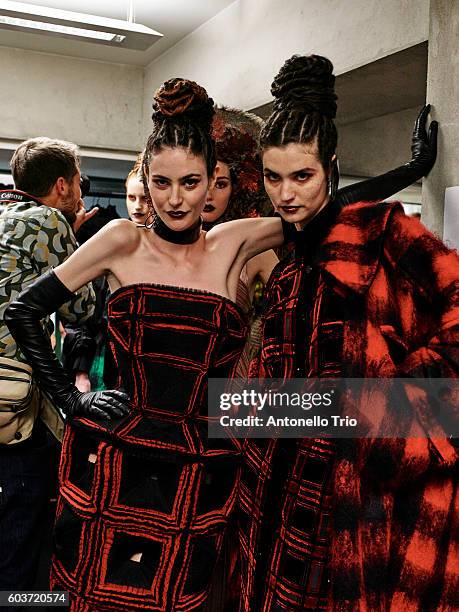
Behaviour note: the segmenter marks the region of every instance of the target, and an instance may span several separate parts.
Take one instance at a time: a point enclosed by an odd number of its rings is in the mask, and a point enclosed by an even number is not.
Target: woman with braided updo
[[[209,230],[217,224],[236,219],[272,215],[272,208],[262,184],[262,165],[258,144],[263,121],[255,115],[238,109],[217,106],[213,122],[213,137],[215,141],[217,162],[214,182],[208,193],[206,204],[203,211],[203,228]],[[429,108],[427,105],[422,110],[415,124],[412,139],[413,159],[408,163],[384,174],[337,190],[334,199],[339,204],[344,205],[359,201],[379,201],[403,189],[428,174],[435,160],[436,154],[436,122],[432,122],[428,138],[425,132],[425,124]],[[246,309],[250,308],[258,281],[265,285],[278,259],[274,251],[266,251],[253,258],[247,263],[242,272],[238,302]],[[338,175],[336,167],[334,177],[337,188]],[[288,89],[290,84],[281,82],[281,86]]]
[[[260,357],[251,367],[253,378],[386,378],[459,377],[457,347],[459,339],[459,258],[417,221],[405,215],[399,203],[360,202],[343,207],[336,196],[337,179],[334,76],[331,61],[316,55],[306,57],[294,56],[285,63],[273,82],[274,108],[260,135],[265,187],[274,207],[284,221],[295,226],[295,248],[276,266],[266,288]],[[404,407],[411,438],[321,439],[286,439],[247,441],[240,491],[242,610],[248,612],[323,610],[455,610],[459,561],[454,513],[459,499],[453,476],[457,460],[452,442],[419,386],[406,395]],[[426,110],[417,126],[423,146],[429,147],[429,139],[423,136]],[[386,410],[400,410],[400,402]]]
[[[153,128],[143,156],[143,173],[149,192],[149,215],[144,226],[122,219],[110,223],[77,250],[74,256],[29,287],[7,310],[6,321],[27,357],[39,383],[68,417],[60,468],[60,487],[51,578],[52,588],[70,591],[72,612],[145,609],[167,612],[192,611],[205,605],[214,568],[235,503],[239,476],[240,445],[230,441],[207,438],[207,376],[232,377],[246,338],[247,318],[235,301],[241,270],[249,259],[284,242],[280,219],[244,219],[222,224],[207,232],[201,230],[201,216],[216,165],[215,149],[211,134],[214,104],[202,87],[185,79],[171,79],[156,92],[153,105]],[[99,275],[107,276],[111,292],[108,304],[109,347],[118,370],[118,389],[80,394],[58,364],[39,324],[45,312],[52,312],[78,288]]]
[[[221,107],[216,109],[213,121],[213,137],[215,141],[217,162],[215,180],[208,192],[206,204],[203,211],[204,229],[209,230],[217,224],[235,219],[271,215],[272,206],[263,187],[262,163],[258,143],[263,123],[261,119],[250,113],[237,109]],[[252,317],[249,336],[237,366],[236,375],[242,379],[246,378],[248,365],[260,348],[260,322],[259,309],[252,309],[256,284],[258,301],[261,286],[266,284],[272,271],[279,259],[272,250],[261,253],[247,262],[242,271],[237,294],[237,301],[246,311],[254,313]],[[427,169],[425,163],[418,163],[417,173],[407,165],[383,176],[368,180],[338,191],[335,198],[347,204],[362,199],[376,199],[378,191],[381,197],[403,188],[422,175]],[[233,569],[237,555],[236,540],[230,527],[224,552],[225,563],[218,577],[218,582],[211,592],[212,600],[217,592],[221,596],[225,576],[228,572],[233,578],[231,586],[228,591],[234,602],[238,590],[234,579],[237,575],[238,565]],[[216,604],[214,608],[221,611],[224,606]],[[394,183],[394,173],[398,175],[398,181]],[[413,140],[420,138],[414,133]]]

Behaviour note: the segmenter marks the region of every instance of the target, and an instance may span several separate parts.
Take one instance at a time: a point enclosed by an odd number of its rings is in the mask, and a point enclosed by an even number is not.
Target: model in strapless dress
[[[152,284],[139,284],[121,288],[111,295],[108,306],[110,345],[119,373],[119,383],[132,397],[132,413],[121,421],[97,422],[79,417],[66,428],[60,468],[60,491],[51,576],[52,589],[70,591],[72,612],[123,610],[191,611],[201,606],[206,600],[214,566],[218,557],[228,521],[234,509],[239,478],[240,447],[236,441],[207,438],[207,378],[233,376],[246,337],[247,325],[243,311],[229,299],[206,291]]]

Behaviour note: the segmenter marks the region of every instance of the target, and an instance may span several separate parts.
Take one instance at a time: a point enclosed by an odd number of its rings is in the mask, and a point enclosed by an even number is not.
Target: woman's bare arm
[[[228,251],[236,250],[238,260],[245,264],[248,260],[265,251],[280,246],[284,243],[284,237],[281,220],[277,217],[271,217],[269,218],[242,219],[219,224],[214,228],[208,232],[208,239],[220,242],[226,246]]]
[[[80,247],[62,264],[55,268],[55,272],[61,282],[71,291],[75,291],[90,281],[111,271],[111,267],[115,259],[125,256],[134,250],[138,244],[139,238],[139,233],[133,223],[125,219],[117,219],[109,223],[94,236]]]

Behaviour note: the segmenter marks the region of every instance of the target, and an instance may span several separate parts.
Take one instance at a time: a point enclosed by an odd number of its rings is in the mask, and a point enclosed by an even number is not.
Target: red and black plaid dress
[[[230,300],[209,292],[151,284],[137,284],[121,288],[112,294],[108,305],[110,345],[119,373],[119,383],[132,397],[132,414],[116,423],[95,422],[85,418],[75,419],[65,432],[60,470],[60,492],[51,578],[52,588],[70,590],[73,612],[99,612],[111,610],[154,610],[167,612],[195,610],[205,602],[214,566],[219,554],[227,523],[234,507],[239,476],[239,449],[229,440],[209,440],[207,436],[207,376],[230,377],[246,340],[246,321],[241,310]]]

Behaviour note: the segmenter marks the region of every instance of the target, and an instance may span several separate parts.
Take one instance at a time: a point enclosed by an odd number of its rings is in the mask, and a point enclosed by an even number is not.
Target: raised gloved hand
[[[421,174],[419,178],[422,176],[427,176],[435,162],[437,154],[437,145],[438,125],[438,121],[431,121],[428,132],[426,132],[426,126],[427,118],[431,108],[429,103],[421,111],[417,117],[413,131],[411,148],[412,154],[412,158],[407,165],[417,168]]]
[[[83,415],[107,419],[124,417],[129,411],[129,397],[123,391],[113,390],[82,393],[76,388],[56,357],[49,340],[40,322],[44,317],[54,312],[64,303],[70,300],[73,295],[58,278],[52,269],[31,285],[6,307],[4,318],[6,324],[31,366],[40,386],[66,415],[71,416]]]
[[[427,134],[426,128],[427,118],[430,111],[430,105],[426,105],[420,112],[416,120],[413,131],[411,149],[413,158],[406,164],[379,176],[339,189],[336,194],[335,199],[340,205],[345,205],[360,201],[381,201],[398,192],[427,175],[435,163],[437,152],[438,121],[432,121]]]

